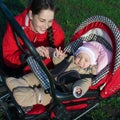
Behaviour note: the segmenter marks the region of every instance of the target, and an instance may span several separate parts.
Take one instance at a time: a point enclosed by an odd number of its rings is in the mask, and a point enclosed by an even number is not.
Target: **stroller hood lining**
[[[81,36],[82,37],[86,37],[90,35],[91,34],[93,34],[98,35],[102,37],[112,46],[112,42],[110,41],[112,41],[110,37],[109,38],[109,33],[107,33],[103,30],[99,28],[94,28],[90,30],[86,33]]]

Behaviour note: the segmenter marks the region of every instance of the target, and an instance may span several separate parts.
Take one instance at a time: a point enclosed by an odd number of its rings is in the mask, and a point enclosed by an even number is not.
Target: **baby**
[[[70,63],[68,67],[66,68],[65,72],[68,71],[72,70],[76,70],[79,74],[91,74],[95,75],[97,74],[104,68],[109,64],[112,58],[112,53],[103,45],[95,41],[91,41],[93,42],[87,42],[83,43],[83,45],[77,49],[77,50],[73,55],[69,57],[68,61],[70,61]],[[73,85],[73,95],[77,98],[79,98],[85,94],[91,85],[91,78],[85,78],[83,79],[77,80]],[[57,48],[53,55],[53,62],[55,65],[61,62],[67,55],[66,53],[61,50],[61,48],[58,49]]]

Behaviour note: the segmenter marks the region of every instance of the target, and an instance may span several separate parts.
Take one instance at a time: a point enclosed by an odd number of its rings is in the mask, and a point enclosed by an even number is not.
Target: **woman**
[[[25,33],[28,38],[32,43],[35,47],[38,52],[41,56],[46,57],[44,60],[45,65],[49,68],[51,67],[51,60],[50,58],[54,50],[53,47],[63,46],[64,40],[64,33],[60,27],[56,22],[54,19],[54,9],[53,2],[50,0],[33,0],[30,7],[17,16],[15,17],[17,21],[23,29]],[[14,68],[18,68],[22,66],[21,57],[22,57],[22,53],[20,49],[18,47],[16,43],[12,29],[10,25],[8,25],[7,28],[6,32],[4,36],[2,45],[3,49],[3,56],[5,64],[9,67]],[[19,41],[22,47],[26,50],[24,43],[18,38]],[[24,73],[28,72],[30,68],[26,67],[24,69]],[[52,38],[50,38],[50,36],[54,37]],[[52,36],[51,34],[52,34],[54,35]]]
[[[43,61],[48,68],[51,68],[52,64],[51,57],[54,50],[54,47],[58,47],[59,46],[63,47],[64,41],[64,33],[60,27],[56,22],[54,19],[55,10],[53,4],[52,0],[33,0],[30,7],[24,11],[20,15],[16,16],[16,19],[23,29],[26,35],[35,47],[38,53],[45,58]],[[7,78],[6,83],[8,87],[13,93],[13,95],[18,104],[23,107],[33,106],[35,104],[43,104],[45,105],[49,103],[51,98],[49,94],[45,94],[43,89],[40,87],[40,83],[33,74],[34,73],[30,73],[25,75],[21,78],[15,79],[17,78],[11,77]],[[18,47],[16,43],[12,29],[10,25],[8,25],[7,30],[4,37],[2,47],[3,45],[3,53],[4,61],[6,65],[12,68],[18,68],[22,66],[22,64],[21,59],[23,55],[21,51]],[[22,47],[26,50],[24,43],[18,38],[19,41]],[[24,73],[25,73],[29,72],[29,68],[25,66],[24,71],[23,69]]]

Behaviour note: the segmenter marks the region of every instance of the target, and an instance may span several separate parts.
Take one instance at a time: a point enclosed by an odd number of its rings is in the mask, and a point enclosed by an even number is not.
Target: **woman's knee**
[[[20,78],[19,78],[10,77],[6,79],[6,84],[11,91],[13,91],[13,89],[17,87],[26,86],[26,87],[29,86],[28,84],[24,79]]]
[[[39,86],[40,84],[40,82],[39,81],[33,73],[31,73],[24,75],[23,78],[29,85],[29,86],[33,87],[34,86]]]
[[[18,88],[14,89],[13,94],[14,97],[16,101],[20,106],[25,107],[32,106],[36,104],[41,104],[45,105],[49,104],[51,100],[51,96],[50,95],[45,93],[43,88],[39,88],[35,87],[33,90],[33,88],[25,87],[23,88]]]

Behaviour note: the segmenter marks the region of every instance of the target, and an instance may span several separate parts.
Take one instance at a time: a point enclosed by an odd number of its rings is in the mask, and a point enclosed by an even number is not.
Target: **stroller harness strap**
[[[71,61],[72,60],[68,61],[69,55],[63,60],[63,61],[56,65],[54,69],[52,71],[51,69],[51,74],[55,77],[59,76],[60,74],[64,72],[66,68],[70,65]]]

